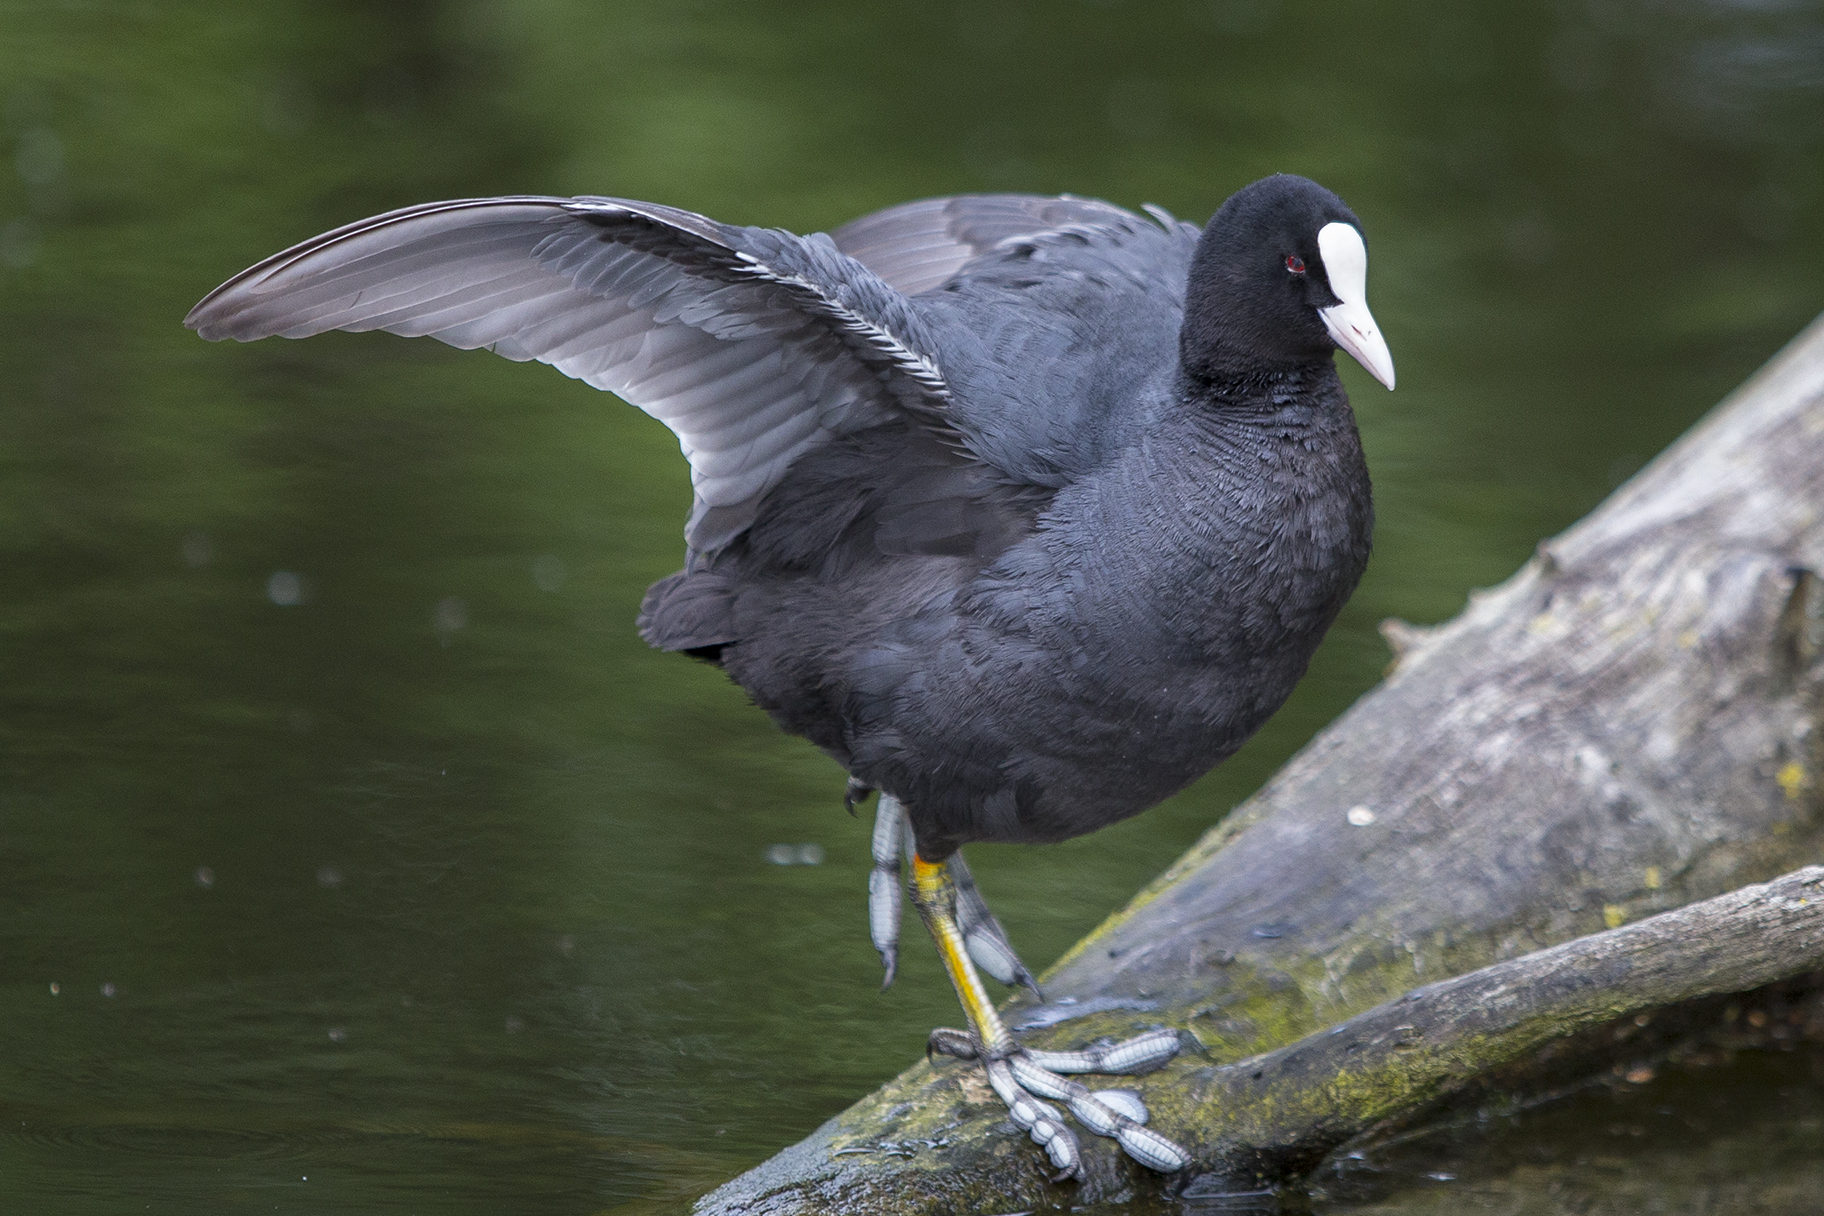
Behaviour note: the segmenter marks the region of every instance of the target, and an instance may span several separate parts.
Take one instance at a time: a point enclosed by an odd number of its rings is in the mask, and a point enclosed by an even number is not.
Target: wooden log
[[[1817,730],[1824,678],[1824,320],[1818,321],[1660,458],[1453,621],[1427,630],[1389,623],[1396,661],[1388,676],[1129,905],[1067,954],[1045,978],[1051,1007],[1012,1000],[1008,1014],[1029,1045],[1060,1049],[1160,1025],[1179,1028],[1203,1047],[1138,1083],[1158,1128],[1192,1148],[1194,1169],[1162,1181],[1085,1135],[1085,1179],[1073,1190],[1050,1183],[1040,1155],[1015,1132],[976,1069],[918,1064],[793,1147],[700,1200],[699,1213],[995,1210],[1122,1199],[1234,1174],[1284,1176],[1302,1167],[1308,1152],[1256,1153],[1262,1144],[1299,1144],[1293,1129],[1247,1131],[1232,1087],[1213,1066],[1271,1053],[1430,984],[1762,881],[1824,856],[1824,734]],[[1431,1080],[1451,1062],[1422,1049],[1401,1053],[1376,1085],[1328,1089],[1290,1073],[1247,1100],[1257,1109],[1297,1099],[1310,1125],[1353,1130],[1435,1099]],[[1526,1032],[1548,1038],[1580,1029],[1593,1016],[1565,1008]]]
[[[1718,994],[1751,990],[1824,967],[1824,866],[1810,866],[1776,879],[1422,987],[1289,1046],[1235,1064],[1200,1069],[1189,1080],[1190,1099],[1219,1113],[1222,1133],[1206,1154],[1209,1170],[1227,1186],[1256,1187],[1303,1176],[1338,1147],[1386,1122],[1436,1105],[1556,1040],[1639,1013]]]

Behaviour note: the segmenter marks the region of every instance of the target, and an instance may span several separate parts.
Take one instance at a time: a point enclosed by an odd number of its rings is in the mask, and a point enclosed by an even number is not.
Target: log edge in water
[[[1209,1168],[1237,1183],[1269,1184],[1302,1175],[1334,1149],[1386,1120],[1409,1117],[1463,1090],[1496,1069],[1554,1042],[1622,1018],[1708,996],[1747,991],[1824,968],[1824,866],[1810,866],[1776,879],[1427,986],[1265,1055],[1204,1071],[1191,1082],[1192,1093],[1222,1131],[1207,1159]]]

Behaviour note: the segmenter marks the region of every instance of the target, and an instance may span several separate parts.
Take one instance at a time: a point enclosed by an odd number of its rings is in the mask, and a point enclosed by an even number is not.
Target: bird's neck
[[[1267,364],[1238,362],[1217,370],[1196,371],[1182,365],[1177,394],[1178,406],[1191,416],[1213,417],[1226,427],[1251,422],[1269,424],[1291,413],[1308,413],[1314,405],[1319,412],[1348,414],[1348,404],[1331,355],[1311,359]]]
[[[1322,363],[1219,384],[1182,383],[1175,426],[1151,438],[1147,480],[1160,500],[1146,515],[1177,538],[1159,537],[1169,548],[1183,548],[1179,561],[1169,562],[1183,594],[1202,597],[1208,609],[1179,618],[1219,643],[1245,633],[1255,648],[1276,647],[1275,629],[1286,626],[1287,640],[1315,644],[1362,573],[1370,543],[1372,512],[1369,482],[1352,411],[1332,363]],[[1265,631],[1257,617],[1280,623]],[[1256,608],[1269,602],[1274,610],[1261,615]]]

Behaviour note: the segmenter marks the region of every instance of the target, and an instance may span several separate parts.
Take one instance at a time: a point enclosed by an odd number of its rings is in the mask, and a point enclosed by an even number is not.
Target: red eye
[[[1286,267],[1289,272],[1295,274],[1304,274],[1306,268],[1304,263],[1300,257],[1296,255],[1288,255],[1285,260]]]

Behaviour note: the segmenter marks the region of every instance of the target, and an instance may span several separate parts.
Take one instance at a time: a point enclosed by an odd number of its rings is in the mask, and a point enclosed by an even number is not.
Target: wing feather
[[[686,535],[694,552],[711,556],[750,524],[760,500],[804,450],[907,410],[939,427],[947,393],[931,342],[916,312],[891,285],[824,239],[727,226],[676,208],[613,199],[518,196],[421,205],[346,225],[274,256],[231,279],[197,305],[185,322],[206,338],[301,337],[334,329],[430,336],[465,349],[487,347],[512,360],[537,360],[626,399],[671,426],[690,462],[697,501]]]
[[[915,295],[938,288],[1010,240],[1039,238],[1064,230],[1121,229],[1148,222],[1135,213],[1101,200],[1069,196],[1009,195],[961,195],[921,200],[884,209],[852,221],[829,235],[838,249],[866,266],[905,295]],[[1194,240],[1197,229],[1150,205],[1146,209],[1169,233]]]

